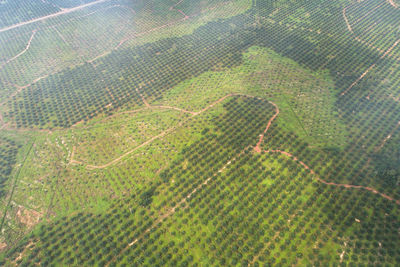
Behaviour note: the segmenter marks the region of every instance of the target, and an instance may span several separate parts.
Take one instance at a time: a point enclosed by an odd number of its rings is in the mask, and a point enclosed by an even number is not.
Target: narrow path
[[[50,75],[46,75],[35,79],[32,83],[22,86],[20,86],[16,84],[10,84],[13,86],[17,88],[17,90],[12,93],[12,94],[8,96],[8,98],[4,100],[4,101],[0,103],[0,106],[3,106],[7,101],[15,96],[21,92],[22,90],[27,88],[44,78],[48,77]]]
[[[291,153],[280,150],[267,150],[262,152],[267,153],[279,153],[286,156],[290,158],[301,165],[306,169],[310,171],[311,174],[315,175],[316,180],[324,184],[329,185],[347,188],[353,188],[366,190],[379,195],[384,198],[394,202],[398,205],[400,205],[400,200],[397,200],[383,193],[378,192],[376,189],[369,187],[362,186],[358,185],[344,184],[339,184],[331,182],[328,182],[324,180],[317,176],[315,172],[307,165],[302,161],[292,154]]]
[[[348,7],[344,7],[342,11],[345,22],[348,29],[353,35],[354,33],[348,20],[346,15],[346,11]]]
[[[101,169],[106,168],[112,165],[117,163],[124,158],[139,149],[168,134],[181,126],[189,120],[194,117],[199,115],[223,101],[227,98],[233,96],[240,96],[251,97],[260,99],[260,98],[252,96],[241,94],[231,93],[219,99],[208,106],[197,112],[186,111],[179,108],[167,106],[166,109],[172,109],[179,110],[183,112],[191,113],[193,115],[183,120],[176,125],[170,128],[151,138],[140,145],[125,153],[111,161],[105,164],[101,165],[97,165],[87,164],[86,167],[88,169]],[[70,163],[75,164],[83,163],[82,162],[74,160],[74,156],[75,152],[73,152],[70,159]],[[149,108],[163,108],[163,106],[154,106],[156,107],[151,106],[146,102]]]
[[[194,115],[196,114],[196,112],[190,111],[176,107],[170,106],[165,106],[163,105],[159,106],[155,105],[157,106],[150,106],[151,109],[169,109],[179,111],[184,113],[188,113]]]
[[[178,9],[176,10],[181,13],[184,17],[184,19],[188,19],[189,17],[189,16],[185,14],[182,10]]]
[[[269,248],[270,244],[276,240],[279,236],[280,232],[281,234],[281,229],[278,229],[275,233],[273,237],[266,243],[265,244],[263,249],[253,256],[252,260],[250,261],[249,262],[247,266],[254,266],[254,264],[263,254]],[[290,216],[287,222],[288,223],[293,219],[294,219],[297,213],[297,210],[296,213],[290,215]]]
[[[376,63],[374,63],[354,82],[345,90],[339,95],[343,96],[347,93],[361,80],[367,75],[369,71],[373,69],[376,65]],[[384,58],[400,43],[400,39],[399,39],[387,50],[386,51],[379,59],[380,60]]]
[[[87,170],[88,169],[103,169],[108,167],[119,162],[120,161],[137,150],[168,134],[177,128],[183,125],[183,123],[187,121],[188,120],[183,120],[175,126],[170,128],[151,138],[140,145],[131,150],[127,152],[115,159],[105,164],[101,165],[92,165],[90,164],[86,165]]]
[[[279,153],[288,157],[304,167],[305,169],[309,170],[311,174],[313,174],[318,181],[327,185],[337,186],[346,188],[350,188],[363,189],[379,195],[389,200],[394,201],[398,205],[400,205],[400,201],[396,200],[389,196],[385,194],[379,192],[371,187],[367,187],[355,185],[345,184],[338,184],[326,181],[318,177],[316,174],[309,166],[292,154],[288,152],[280,150],[267,150],[261,151],[260,145],[261,145],[264,136],[267,132],[274,119],[278,116],[279,112],[278,106],[270,101],[268,102],[275,106],[276,112],[273,116],[269,121],[265,130],[260,136],[260,138],[257,144],[253,149],[256,153]],[[163,214],[148,228],[141,234],[131,242],[124,249],[123,248],[119,254],[120,255],[116,255],[105,265],[108,266],[115,261],[117,257],[125,252],[125,251],[138,242],[148,233],[159,225],[164,220],[175,213],[176,209],[181,206],[194,194],[204,186],[208,184],[214,177],[225,170],[227,166],[239,158],[249,147],[246,147],[239,153],[233,158],[227,162],[216,172],[210,177],[205,180],[205,181],[195,188],[187,195],[183,198],[173,207]],[[211,107],[216,103],[220,102],[228,96],[237,95],[252,97],[260,99],[260,98],[252,96],[241,94],[229,94],[214,103],[203,110],[204,111]]]
[[[118,256],[123,254],[125,251],[142,239],[143,239],[146,234],[152,230],[158,227],[159,224],[167,218],[174,214],[179,207],[180,207],[191,198],[193,194],[194,194],[203,187],[207,185],[210,181],[220,173],[224,171],[228,165],[229,165],[237,159],[246,151],[247,147],[239,153],[233,158],[227,162],[217,171],[213,175],[209,177],[203,182],[196,187],[188,194],[184,197],[174,206],[158,217],[158,219],[148,228],[141,234],[131,242],[123,249],[121,251],[118,255],[116,255],[105,265],[108,266],[115,261]]]
[[[346,11],[349,6],[343,8],[343,12],[342,10],[344,20],[349,31],[352,34],[356,40],[366,45],[371,48],[376,49],[380,53],[384,52],[380,49],[362,40],[354,33],[346,15]],[[369,71],[373,69],[376,65],[376,63],[374,63],[359,77],[345,90],[339,95],[343,96],[349,91],[361,80],[369,73]],[[394,45],[385,52],[380,58],[381,59],[383,58],[397,45],[398,41],[394,43]]]
[[[191,15],[186,15],[182,10],[178,9],[175,9],[179,12],[183,15],[184,15],[184,18],[164,24],[160,26],[138,33],[132,33],[133,37],[135,37],[139,37],[148,33],[159,30],[163,28],[166,28],[180,22],[184,21],[188,19],[199,15],[200,14],[213,10],[218,7],[224,5],[231,3],[231,1],[227,2],[226,2],[219,4],[207,9]],[[132,38],[132,37],[127,37],[123,39],[122,39],[118,45],[113,49],[116,50],[121,46],[127,41]],[[111,51],[107,52],[106,52],[99,56],[86,62],[91,63],[93,62],[97,59],[102,57],[108,54]],[[179,2],[170,7],[169,10],[174,10],[174,7],[183,2],[183,0]]]
[[[65,44],[69,46],[70,45],[63,35],[61,33],[56,27],[53,27],[53,28],[61,39],[62,39]]]
[[[167,27],[190,18],[190,16],[186,15],[183,11],[179,9],[175,9],[176,6],[184,1],[185,0],[182,0],[177,3],[173,5],[169,8],[170,11],[175,10],[181,13],[184,17],[184,18],[174,21],[167,23],[149,30],[143,32],[137,33],[132,33],[133,37],[139,37],[141,36],[160,29]],[[115,47],[111,50],[116,50],[120,48],[124,43],[130,39],[132,38],[130,37],[126,37],[121,40],[116,47]],[[87,61],[88,63],[92,63],[93,62],[97,59],[102,57],[110,53],[110,51],[108,51],[92,59]],[[135,14],[136,12],[132,9],[128,7],[126,8],[128,8]]]
[[[180,1],[172,5],[169,9],[170,10],[176,9],[175,8],[175,7],[183,2],[185,0],[180,0]]]
[[[382,3],[373,8],[365,14],[357,19],[354,23],[354,24],[358,23],[358,22],[366,17],[368,17],[372,12],[381,7],[386,3],[383,0]]]
[[[375,153],[379,152],[383,147],[388,140],[393,136],[394,132],[398,129],[400,125],[400,120],[396,125],[395,127],[390,133],[387,137],[385,137],[381,144],[375,149]]]
[[[49,2],[45,0],[40,0],[43,2],[41,3],[49,4],[56,8],[61,10],[65,10],[67,8],[63,8],[53,3]]]
[[[182,14],[184,17],[184,19],[188,19],[190,17],[184,13],[181,9],[177,9],[175,8],[185,0],[181,0],[175,4],[169,8],[171,9],[169,10],[175,10]]]
[[[6,127],[6,124],[4,122],[3,116],[1,111],[0,113],[0,130],[1,130]]]
[[[388,0],[389,4],[393,6],[394,8],[398,8],[398,5],[392,0]]]
[[[376,65],[376,63],[375,63],[371,65],[365,72],[361,74],[361,76],[356,79],[347,89],[343,91],[340,95],[343,96],[347,93],[361,80],[369,73],[369,71],[373,69]]]
[[[279,150],[266,150],[265,153],[279,153],[291,158],[292,159],[301,165],[306,169],[310,171],[312,174],[316,175],[316,178],[318,181],[328,185],[338,186],[348,188],[355,188],[367,190],[376,194],[378,194],[383,197],[389,200],[393,201],[397,204],[400,205],[400,200],[396,200],[389,196],[383,193],[378,192],[376,189],[369,187],[361,186],[357,185],[343,184],[338,184],[326,181],[317,176],[315,172],[307,165],[302,161],[301,161],[296,157],[290,153],[285,151]],[[263,134],[260,135],[260,138],[254,150],[257,154],[261,152],[261,148],[260,146],[263,140],[264,136],[268,130],[273,120],[277,117],[279,113],[279,109],[277,105],[275,103],[271,102],[270,103],[274,105],[276,109],[276,113],[275,114],[270,120]],[[396,130],[400,125],[400,120],[398,124],[398,126],[394,129]],[[391,135],[384,141],[385,142],[389,139]],[[385,144],[383,143],[382,147]]]
[[[340,263],[344,262],[343,261],[346,250],[344,249],[347,247],[347,243],[345,241],[344,243],[344,247],[341,254],[339,255],[340,257]]]
[[[370,48],[374,49],[380,53],[384,53],[384,51],[378,47],[377,47],[358,37],[354,32],[348,20],[346,13],[347,8],[348,8],[352,5],[348,5],[350,6],[344,7],[342,11],[344,20],[346,24],[347,28],[352,35],[354,36],[355,40],[369,47]],[[379,5],[371,10],[366,14],[357,20],[355,23],[360,22],[358,21],[362,19],[366,16],[367,16],[373,11],[378,8],[382,6],[384,2],[380,5]],[[400,58],[393,58],[398,61],[400,60]],[[372,24],[371,27],[373,26]],[[393,55],[388,55],[391,56]]]
[[[90,6],[98,4],[104,2],[109,1],[111,0],[97,0],[97,1],[86,4],[79,6],[71,8],[63,9],[62,11],[52,14],[34,19],[16,24],[3,28],[0,29],[0,33],[3,32],[23,26],[31,24],[37,22],[46,20],[50,18],[53,18],[58,16],[76,11]]]
[[[146,31],[139,33],[133,33],[132,35],[135,37],[139,37],[141,36],[149,33],[155,31],[171,26],[187,19],[198,15],[201,13],[205,13],[206,11],[210,11],[221,5],[217,5],[212,8],[207,9],[209,10],[199,12],[198,14],[194,14],[190,16],[185,16],[184,18],[174,21],[165,24]],[[90,60],[86,61],[88,63],[92,63],[96,60],[109,54],[112,50],[116,50],[120,48],[124,43],[130,39],[132,39],[130,37],[122,39],[119,44],[116,47],[109,51],[107,51],[102,54],[97,56]],[[23,86],[13,85],[16,87],[20,89],[14,94],[12,95],[14,96],[20,92],[21,90],[26,88],[34,84],[41,79],[46,77],[50,75],[51,74],[49,74],[42,77],[39,77],[29,84]],[[95,11],[80,17],[82,17],[87,16],[97,12],[98,11]],[[94,4],[100,2],[100,1],[96,2],[92,2],[91,4]],[[111,1],[109,0],[101,0],[102,2],[107,1]],[[119,6],[121,5],[115,5],[110,7],[111,8],[112,7]],[[84,6],[80,6],[80,8],[86,7],[85,4]],[[136,12],[134,10],[130,8],[132,12]],[[180,3],[180,2],[174,5],[175,6]],[[231,2],[227,2],[225,3],[229,3]],[[55,26],[57,25],[52,25]]]
[[[69,164],[82,164],[82,162],[80,161],[75,160],[74,157],[76,149],[76,146],[73,146],[70,158],[70,160]]]
[[[144,97],[140,92],[138,88],[136,87],[135,89],[138,94],[141,98],[146,107],[150,107],[149,103],[148,103]]]
[[[153,229],[157,227],[162,221],[170,216],[175,213],[176,209],[181,206],[194,194],[204,186],[208,184],[214,177],[225,170],[228,165],[229,165],[241,156],[249,147],[246,147],[239,153],[234,157],[223,165],[220,169],[202,183],[195,188],[187,195],[179,201],[176,205],[160,216],[154,223],[135,239],[129,243],[127,247],[122,250],[119,255],[120,255],[141,239],[149,232]],[[198,115],[224,100],[225,99],[230,96],[235,96],[233,95],[240,96],[251,97],[261,99],[261,98],[253,96],[243,94],[239,94],[231,93],[221,98],[207,107],[196,113],[194,116]],[[277,112],[274,115],[269,121],[265,131],[264,129],[264,135],[268,131],[269,127],[274,119],[275,119],[279,112],[278,106],[274,102],[269,101],[275,108]],[[110,266],[110,263],[114,262],[117,257],[117,255],[107,263],[106,266]],[[260,138],[259,144],[262,142],[262,138]]]
[[[262,134],[260,135],[259,140],[254,149],[257,153],[260,153],[261,151],[261,144],[263,140],[265,134],[266,134],[270,127],[272,123],[279,114],[280,111],[279,110],[278,106],[274,103],[269,101],[269,103],[273,105],[275,108],[276,113],[273,116],[269,121],[266,128]]]
[[[27,45],[24,50],[19,53],[13,57],[9,59],[3,64],[0,67],[0,69],[4,67],[6,65],[19,57],[25,53],[30,47],[32,41],[37,31],[37,29],[36,29],[32,31],[32,34],[29,40],[28,41]]]

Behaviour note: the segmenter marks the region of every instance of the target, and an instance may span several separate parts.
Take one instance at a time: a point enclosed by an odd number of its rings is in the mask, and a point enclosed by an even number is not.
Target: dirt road
[[[4,67],[6,65],[19,57],[25,53],[30,47],[32,41],[37,31],[36,29],[32,31],[32,34],[29,40],[28,41],[27,45],[24,50],[19,53],[13,57],[7,60],[4,64],[0,66],[0,69]]]
[[[392,0],[388,0],[389,4],[393,6],[394,8],[398,8],[398,5]]]
[[[259,153],[261,152],[261,144],[263,140],[265,134],[266,134],[270,127],[272,123],[279,114],[279,110],[278,106],[274,103],[272,102],[268,102],[271,103],[275,108],[276,112],[272,118],[269,121],[266,128],[262,134],[260,135],[259,140],[254,150]]]
[[[329,185],[347,188],[363,189],[379,195],[384,198],[394,202],[398,205],[400,205],[400,200],[397,200],[385,194],[380,192],[373,188],[364,186],[347,184],[339,184],[331,182],[328,182],[324,180],[317,176],[315,172],[307,165],[302,161],[292,154],[291,153],[280,150],[266,150],[265,153],[279,153],[286,156],[290,158],[301,165],[306,169],[316,176],[315,178],[320,182],[324,184]]]
[[[87,7],[91,6],[108,1],[111,1],[109,0],[99,0],[94,2],[93,2],[79,6],[72,8],[64,9],[59,12],[45,16],[34,19],[16,24],[0,29],[0,33],[3,32],[23,26],[31,24],[37,22],[47,20],[47,19],[56,17],[61,15],[70,13]]]

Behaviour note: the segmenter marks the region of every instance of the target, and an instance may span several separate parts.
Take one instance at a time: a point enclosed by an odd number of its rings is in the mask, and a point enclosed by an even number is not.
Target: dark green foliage
[[[124,105],[140,105],[141,101],[135,89],[139,89],[146,98],[158,98],[164,92],[184,80],[191,78],[211,69],[215,66],[231,67],[241,63],[241,53],[251,44],[252,37],[246,32],[240,33],[239,29],[250,23],[250,16],[242,15],[222,22],[212,22],[197,30],[193,34],[179,38],[164,39],[160,41],[135,48],[115,51],[108,56],[95,62],[96,67],[89,63],[75,68],[66,70],[42,80],[22,92],[22,100],[15,100],[10,103],[10,110],[9,116],[14,118],[18,126],[26,127],[35,125],[40,127],[49,126],[68,127],[77,122],[92,118],[97,114],[114,110]],[[50,120],[54,115],[56,120]]]
[[[152,198],[156,188],[152,187],[141,194],[139,198],[139,205],[146,207],[150,205],[151,204],[153,200]]]
[[[0,198],[4,197],[7,193],[7,189],[6,186],[13,168],[16,162],[16,156],[18,151],[19,145],[16,144],[16,142],[10,139],[2,137],[0,137]]]
[[[184,148],[177,159],[156,177],[156,186],[143,188],[130,198],[116,199],[108,211],[101,215],[87,214],[72,215],[55,221],[34,236],[38,241],[35,249],[27,259],[31,262],[73,264],[77,265],[108,264],[123,261],[129,265],[192,266],[196,258],[195,251],[201,251],[205,265],[247,265],[255,259],[255,265],[289,266],[302,264],[306,261],[313,266],[340,265],[342,249],[347,248],[341,263],[353,265],[382,264],[397,265],[399,258],[399,208],[394,202],[365,190],[323,184],[316,180],[312,172],[297,162],[281,155],[261,154],[254,155],[252,149],[274,112],[274,108],[265,100],[236,96],[225,100],[222,114],[209,119],[214,126],[202,131],[200,140]],[[281,1],[256,0],[250,11],[236,17],[209,23],[186,36],[166,39],[134,48],[117,51],[94,62],[50,76],[24,91],[10,102],[7,116],[23,127],[68,127],[81,120],[87,120],[103,112],[109,113],[121,107],[143,105],[136,89],[149,101],[162,98],[165,92],[181,82],[211,70],[232,67],[242,63],[241,55],[248,47],[256,45],[270,48],[308,68],[315,70],[328,69],[335,83],[337,115],[344,122],[349,133],[348,143],[340,147],[314,148],[295,134],[273,123],[265,137],[261,148],[288,151],[311,167],[319,178],[334,182],[376,187],[380,191],[399,200],[399,130],[395,128],[400,120],[400,109],[398,103],[387,96],[398,94],[400,80],[395,70],[398,66],[393,59],[355,40],[342,19],[343,6],[333,1],[287,1],[284,6]],[[341,94],[371,66],[377,67],[346,94]],[[301,9],[311,17],[306,21],[297,21],[290,16]],[[395,11],[388,11],[390,15],[378,18],[390,26]],[[272,13],[281,8],[287,13],[274,17]],[[394,136],[386,144],[381,142],[389,135]],[[188,13],[190,5],[185,3],[182,7]],[[15,250],[14,259],[25,244]],[[313,32],[305,29],[311,25],[315,28]],[[305,252],[298,248],[308,248]]]
[[[388,187],[397,187],[400,182],[400,151],[399,142],[400,140],[399,129],[393,133],[393,138],[389,139],[379,153],[374,153],[372,157],[375,163],[376,178],[383,182],[384,185]]]

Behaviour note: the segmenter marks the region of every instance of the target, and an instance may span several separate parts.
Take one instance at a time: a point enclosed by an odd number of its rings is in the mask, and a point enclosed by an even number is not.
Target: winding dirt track
[[[347,188],[361,189],[369,191],[391,201],[393,201],[400,206],[400,202],[385,194],[379,192],[373,188],[356,185],[344,184],[339,184],[325,181],[316,175],[316,174],[309,166],[292,154],[288,152],[280,150],[261,150],[261,145],[265,135],[268,131],[272,123],[279,114],[279,108],[275,103],[268,101],[274,106],[276,111],[269,121],[264,131],[260,136],[258,141],[253,150],[257,153],[278,153],[288,157],[304,167],[306,169],[315,176],[316,180],[327,185],[342,187]],[[151,143],[155,140],[160,138],[171,132],[182,125],[188,120],[206,111],[227,98],[233,96],[238,96],[255,97],[247,95],[231,93],[219,99],[208,106],[197,112],[189,111],[175,107],[169,106],[151,106],[141,94],[141,97],[145,105],[149,108],[172,109],[183,112],[190,113],[192,116],[180,122],[179,124],[164,131],[158,135],[153,137],[145,142],[106,164],[97,166],[98,165],[87,165],[87,169],[102,169],[118,162],[138,149]],[[202,183],[196,187],[187,195],[178,202],[175,206],[171,208],[163,214],[159,216],[155,223],[148,228],[134,240],[128,244],[128,246],[122,250],[120,254],[136,243],[141,239],[149,232],[156,227],[164,220],[176,212],[176,209],[181,206],[199,190],[208,184],[212,179],[225,170],[227,166],[240,157],[248,147],[247,147],[234,157],[223,165],[220,169]],[[71,12],[86,7],[110,0],[101,0],[74,8],[64,10],[54,14],[29,21],[10,26],[6,28],[0,29],[1,32],[39,21]],[[370,68],[357,79],[352,86],[342,93],[343,96],[346,93],[367,74],[369,70],[373,68],[375,65],[374,63]],[[75,148],[74,146],[71,156],[70,163],[75,163],[80,164],[81,162],[74,160]],[[400,41],[399,39],[394,45],[383,54],[381,58],[385,57]],[[178,10],[187,20],[188,16],[180,10]],[[176,6],[184,0],[182,0],[170,8],[172,10]],[[115,256],[107,265],[107,266],[117,258],[117,254]],[[30,43],[33,38],[34,32],[27,46],[28,50]],[[397,7],[393,1],[388,0],[393,6]],[[352,32],[350,24],[346,23],[348,25],[348,29]],[[22,89],[28,87],[29,86],[19,87]],[[165,27],[167,24],[160,27]],[[343,10],[344,14],[345,15],[345,10]],[[346,16],[345,18],[348,23]]]
[[[306,169],[310,171],[310,173],[314,174],[316,179],[320,182],[324,184],[329,185],[347,188],[350,188],[363,189],[379,195],[384,198],[394,202],[398,205],[400,205],[400,201],[396,200],[389,196],[383,193],[378,192],[376,189],[369,187],[362,186],[358,185],[344,184],[339,184],[331,182],[328,182],[324,180],[317,176],[315,172],[307,165],[302,161],[292,154],[284,151],[278,150],[266,150],[265,153],[279,153],[286,156],[290,158],[301,165]]]
[[[339,184],[331,182],[327,182],[316,175],[315,171],[310,168],[309,166],[292,154],[288,152],[280,150],[267,150],[261,151],[260,147],[264,137],[270,127],[270,126],[279,113],[279,109],[277,105],[273,102],[269,101],[275,108],[276,112],[271,118],[268,123],[266,128],[260,136],[260,138],[257,144],[253,149],[256,153],[278,153],[286,156],[293,160],[304,167],[306,169],[312,174],[313,174],[316,180],[327,185],[342,187],[349,189],[361,189],[369,191],[391,201],[393,201],[398,205],[400,205],[400,201],[396,200],[389,196],[385,194],[379,192],[374,188],[356,185],[346,184]],[[105,266],[109,266],[118,256],[123,254],[127,249],[135,244],[140,241],[140,239],[144,238],[147,233],[159,226],[160,223],[167,218],[175,213],[177,208],[180,207],[194,194],[203,187],[207,185],[211,180],[226,169],[226,167],[239,158],[249,147],[246,147],[239,153],[234,157],[227,162],[216,172],[212,176],[208,177],[205,181],[196,187],[188,194],[184,197],[173,207],[169,209],[164,213],[160,215],[156,221],[123,249],[121,251],[119,255],[115,255]],[[258,99],[262,99],[260,98],[243,94],[230,94],[226,96],[215,102],[203,110],[204,111],[215,105],[215,104],[220,102],[227,97],[236,95],[248,97],[253,97]],[[200,112],[196,114],[200,114]]]
[[[3,28],[0,29],[0,33],[3,32],[23,26],[31,24],[37,22],[46,20],[50,18],[53,18],[58,16],[76,11],[90,6],[98,4],[104,2],[109,1],[111,0],[100,0],[93,2],[79,6],[72,8],[64,9],[59,12],[45,16],[34,19],[16,24]]]
[[[279,112],[280,112],[278,107],[275,103],[271,102],[268,103],[271,103],[275,108],[276,113],[273,116],[269,121],[266,128],[262,134],[261,134],[258,142],[255,148],[253,149],[258,153],[262,152],[261,151],[261,144],[263,140],[265,134],[266,134],[272,123],[279,114]]]
[[[223,101],[227,98],[233,96],[241,96],[262,99],[254,96],[243,94],[234,93],[230,93],[214,102],[208,106],[197,112],[192,112],[169,106],[155,106],[155,108],[164,108],[179,110],[179,111],[191,113],[193,115],[182,121],[175,126],[170,128],[151,138],[145,142],[115,159],[103,165],[86,165],[86,169],[102,169],[110,166],[117,163],[127,156],[139,149],[168,134],[184,124],[188,120],[204,112],[213,107],[217,104]],[[273,150],[261,151],[261,145],[265,135],[268,131],[272,123],[276,118],[279,114],[279,107],[274,103],[268,100],[268,102],[275,107],[275,113],[268,122],[266,127],[262,134],[260,134],[259,140],[253,150],[257,153],[265,152],[266,153],[279,153],[285,155],[294,160],[315,175],[317,174],[307,165],[296,157],[290,153],[285,151],[279,150]],[[379,192],[374,188],[356,185],[346,184],[339,184],[328,182],[316,176],[316,179],[321,182],[328,185],[350,188],[364,189],[379,195],[400,205],[400,201],[396,200],[385,194]],[[70,163],[74,163],[76,164],[81,162],[74,160],[75,146],[71,155]],[[138,89],[137,91],[148,108],[154,108],[154,107],[150,105],[140,93]],[[390,134],[385,140],[382,146],[390,138]],[[399,121],[398,125],[399,127],[400,123]],[[190,197],[192,193],[188,196]]]

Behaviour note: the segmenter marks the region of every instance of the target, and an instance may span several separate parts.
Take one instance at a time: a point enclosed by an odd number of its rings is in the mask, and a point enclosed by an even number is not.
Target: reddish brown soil
[[[376,189],[369,187],[362,186],[358,185],[344,184],[339,184],[331,182],[328,182],[324,180],[317,176],[315,177],[318,181],[327,185],[337,186],[347,188],[351,188],[362,189],[367,190],[375,194],[377,194],[384,198],[394,202],[398,205],[400,205],[400,201],[396,200],[389,196],[383,193],[378,192]],[[263,152],[268,153],[279,153],[288,157],[292,159],[296,162],[303,166],[305,169],[309,170],[311,174],[316,175],[316,173],[307,165],[296,157],[290,153],[284,151],[278,150],[268,150]]]
[[[229,94],[224,96],[198,112],[194,112],[180,109],[181,108],[166,106],[167,107],[161,106],[157,106],[153,107],[145,100],[143,96],[141,96],[144,103],[150,108],[162,108],[173,109],[193,114],[188,119],[183,120],[175,126],[168,129],[153,137],[136,147],[113,160],[105,164],[101,165],[92,165],[90,164],[86,165],[86,168],[91,169],[102,169],[110,166],[117,163],[127,156],[131,154],[137,150],[168,134],[181,126],[188,120],[204,112],[213,107],[224,100],[228,97],[235,95],[241,95],[239,94]],[[73,159],[74,157],[74,148],[71,156],[70,163],[81,164],[83,163]]]
[[[391,5],[395,8],[398,8],[398,5],[392,0],[388,0],[388,1],[390,4]]]
[[[383,54],[382,58],[386,56],[394,47],[389,48],[389,50],[385,52],[385,51],[377,47],[358,37],[354,32],[350,24],[346,15],[346,11],[351,5],[344,8],[343,9],[343,17],[345,21],[347,27],[349,31],[354,37],[357,41],[373,49],[374,49],[380,53],[384,53],[384,56]],[[384,1],[383,3],[379,5],[371,10],[366,14],[358,19],[358,20],[354,22],[356,23],[358,22],[375,10],[383,5]],[[400,61],[400,58],[396,57],[395,60]],[[352,87],[359,81],[357,81],[350,87]],[[398,45],[396,44],[396,42],[394,46]],[[352,88],[349,88],[347,91]],[[388,56],[392,56],[394,55],[390,55]],[[367,73],[369,70],[368,68]],[[372,65],[375,66],[375,64]],[[371,27],[373,26],[372,24]]]
[[[272,118],[269,121],[266,128],[265,128],[264,132],[260,135],[259,140],[255,148],[253,149],[258,153],[262,152],[261,151],[261,144],[263,140],[265,134],[266,134],[272,123],[279,114],[279,109],[277,105],[275,103],[271,102],[269,102],[273,105],[274,105],[276,111]]]
[[[373,188],[356,185],[346,184],[339,184],[325,181],[317,176],[314,170],[312,170],[309,166],[292,154],[288,152],[280,150],[271,150],[261,151],[261,145],[264,136],[267,132],[270,126],[279,113],[279,108],[274,102],[270,102],[275,108],[276,112],[269,121],[266,128],[262,134],[261,134],[258,142],[254,149],[255,153],[279,153],[286,156],[290,158],[301,165],[311,173],[315,176],[318,181],[327,185],[337,186],[347,188],[363,189],[379,195],[400,205],[400,201],[396,200],[389,196],[385,194],[379,192]],[[223,172],[227,166],[240,157],[248,147],[247,147],[238,154],[233,158],[226,163],[216,172],[202,183],[195,188],[187,195],[182,199],[173,207],[169,209],[164,213],[160,215],[156,222],[130,243],[129,243],[127,247],[120,252],[122,253],[131,246],[138,242],[147,233],[158,226],[161,222],[170,216],[175,213],[176,209],[183,206],[184,204],[190,197],[204,186],[205,186],[219,173]],[[203,112],[230,96],[239,95],[239,96],[254,97],[249,95],[232,93],[223,97],[194,115],[194,116]],[[116,259],[117,256],[107,263],[106,267],[107,266]]]

